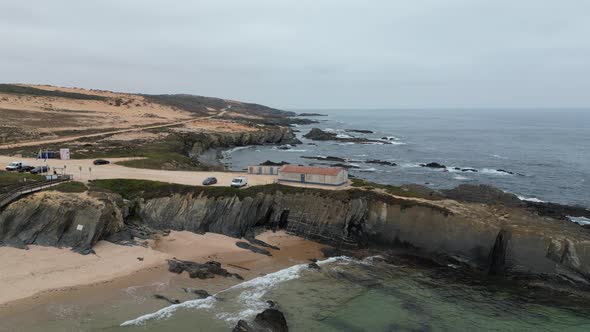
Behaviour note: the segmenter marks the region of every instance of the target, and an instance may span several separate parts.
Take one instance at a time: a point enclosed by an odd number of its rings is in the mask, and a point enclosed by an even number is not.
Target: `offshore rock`
[[[267,309],[262,312],[258,314],[252,324],[251,324],[241,319],[233,330],[235,332],[288,332],[288,327],[287,322],[282,312],[276,309]]]

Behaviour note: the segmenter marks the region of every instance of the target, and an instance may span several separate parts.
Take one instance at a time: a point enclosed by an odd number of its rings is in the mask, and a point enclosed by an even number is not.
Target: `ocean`
[[[224,161],[231,169],[237,170],[268,160],[302,164],[323,163],[319,161],[300,158],[303,156],[332,156],[346,158],[355,168],[348,170],[352,175],[372,181],[387,184],[425,184],[433,188],[451,188],[464,183],[490,184],[517,195],[526,200],[573,204],[590,207],[590,110],[526,109],[460,109],[360,110],[297,110],[297,112],[313,112],[326,114],[326,117],[312,117],[321,123],[296,127],[299,137],[304,143],[286,150],[270,146],[259,146],[235,149],[226,153]],[[389,144],[364,144],[306,140],[302,136],[314,127],[344,135],[377,139],[387,138]],[[449,172],[418,166],[432,161],[448,166]],[[364,162],[373,159],[394,162],[399,166],[386,166]],[[346,133],[346,129],[372,130],[373,134]],[[476,169],[478,173],[453,170],[455,167]],[[511,174],[499,170],[515,173]]]
[[[230,331],[240,319],[251,319],[259,312],[269,307],[268,301],[274,301],[285,314],[291,331],[505,331],[584,331],[590,329],[590,317],[580,308],[566,308],[551,304],[553,299],[531,299],[525,292],[506,289],[494,284],[468,284],[441,278],[429,270],[390,265],[373,258],[358,260],[343,257],[329,259],[319,262],[320,270],[309,269],[306,264],[298,265],[245,282],[218,293],[213,297],[170,306],[125,322],[122,327],[113,327],[106,330],[139,331]]]
[[[76,308],[56,306],[54,318],[24,330],[55,331],[231,331],[239,319],[251,320],[274,300],[285,315],[291,331],[590,331],[589,305],[582,307],[563,298],[534,298],[530,289],[515,289],[497,280],[458,280],[438,275],[434,269],[391,265],[374,258],[359,260],[342,257],[320,261],[321,270],[308,269],[307,264],[293,266],[228,287],[209,298],[137,312],[140,305],[153,295],[150,291],[140,296],[132,292],[128,300],[97,306],[93,310],[72,314]],[[350,169],[351,174],[372,181],[392,184],[421,183],[436,188],[449,188],[464,183],[491,184],[526,199],[589,206],[590,162],[590,112],[577,110],[305,110],[327,114],[319,124],[297,127],[303,144],[284,150],[269,146],[239,148],[225,153],[225,162],[235,170],[267,160],[306,164],[316,162],[300,156],[335,156],[345,158],[360,168]],[[355,144],[332,142],[312,142],[301,137],[314,127],[347,135],[379,139],[386,136],[391,144]],[[417,166],[428,162],[436,162],[449,166],[449,172]],[[372,159],[396,162],[398,167],[364,163]],[[349,133],[345,129],[373,130],[373,134]],[[453,167],[477,169],[477,172],[454,171]]]

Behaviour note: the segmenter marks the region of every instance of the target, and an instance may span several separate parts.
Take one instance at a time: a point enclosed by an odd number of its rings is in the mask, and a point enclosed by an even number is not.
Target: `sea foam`
[[[220,297],[225,293],[231,291],[241,291],[238,300],[246,307],[237,314],[222,312],[217,314],[216,317],[222,319],[230,321],[235,321],[249,317],[265,309],[269,305],[262,298],[267,292],[281,283],[299,278],[301,272],[308,269],[308,264],[300,264],[272,273],[246,281],[219,292],[207,298],[187,301],[179,304],[175,304],[161,309],[153,313],[147,314],[134,319],[123,322],[120,326],[125,326],[142,325],[151,320],[157,320],[171,317],[178,309],[202,309],[206,310],[215,308],[218,301],[215,297]],[[334,262],[349,263],[351,259],[343,256],[330,258],[316,263],[320,266]]]

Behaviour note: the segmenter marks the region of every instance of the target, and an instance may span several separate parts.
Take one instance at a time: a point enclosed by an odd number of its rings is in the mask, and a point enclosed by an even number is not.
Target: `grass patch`
[[[51,190],[60,192],[69,193],[82,193],[88,190],[88,188],[85,184],[81,182],[72,181],[70,182],[63,183],[52,188]]]
[[[272,184],[248,187],[242,189],[219,186],[192,186],[145,180],[123,179],[107,179],[105,180],[95,180],[90,183],[90,190],[102,192],[107,192],[116,193],[129,200],[138,198],[149,199],[164,197],[169,197],[175,194],[190,194],[197,196],[202,194],[208,197],[214,198],[225,197],[237,197],[241,199],[248,197],[254,197],[259,194],[273,195],[279,192],[285,195],[294,194],[303,194],[332,199],[336,201],[347,202],[354,199],[365,199],[369,201],[381,201],[390,204],[395,204],[399,205],[403,208],[408,208],[414,206],[422,206],[441,211],[442,213],[449,214],[452,212],[440,207],[426,203],[397,198],[372,191],[354,189],[344,190],[329,190],[289,186],[278,184]]]
[[[57,151],[59,146],[69,146],[72,159],[101,159],[135,157],[141,157],[146,159],[132,160],[117,163],[128,167],[164,170],[210,170],[210,167],[202,165],[183,154],[184,147],[183,142],[178,136],[172,134],[164,138],[156,141],[147,142],[133,141],[104,141],[96,142],[102,137],[94,137],[76,141],[77,145],[64,143],[57,146],[55,144],[24,147],[6,150],[7,154],[20,154],[25,157],[36,157],[40,149],[52,151]]]
[[[109,99],[106,97],[86,94],[69,92],[60,91],[54,90],[48,90],[40,89],[32,87],[15,85],[11,84],[0,84],[0,92],[11,94],[22,95],[42,96],[59,97],[71,99],[90,100],[96,100],[105,101]]]
[[[402,197],[433,199],[433,197],[428,195],[411,190],[410,189],[398,186],[381,184],[368,181],[361,179],[352,179],[352,187],[362,188],[370,190],[375,189],[380,189],[390,194]]]
[[[0,171],[0,187],[6,187],[24,183],[27,182],[43,181],[45,179],[44,176],[27,173],[10,172],[6,171]]]

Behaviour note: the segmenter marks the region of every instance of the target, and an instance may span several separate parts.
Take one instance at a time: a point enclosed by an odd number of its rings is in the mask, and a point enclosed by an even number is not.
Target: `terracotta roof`
[[[325,175],[337,176],[344,168],[338,167],[320,167],[302,166],[290,165],[286,165],[281,167],[279,171],[289,173],[302,173],[306,174]]]

